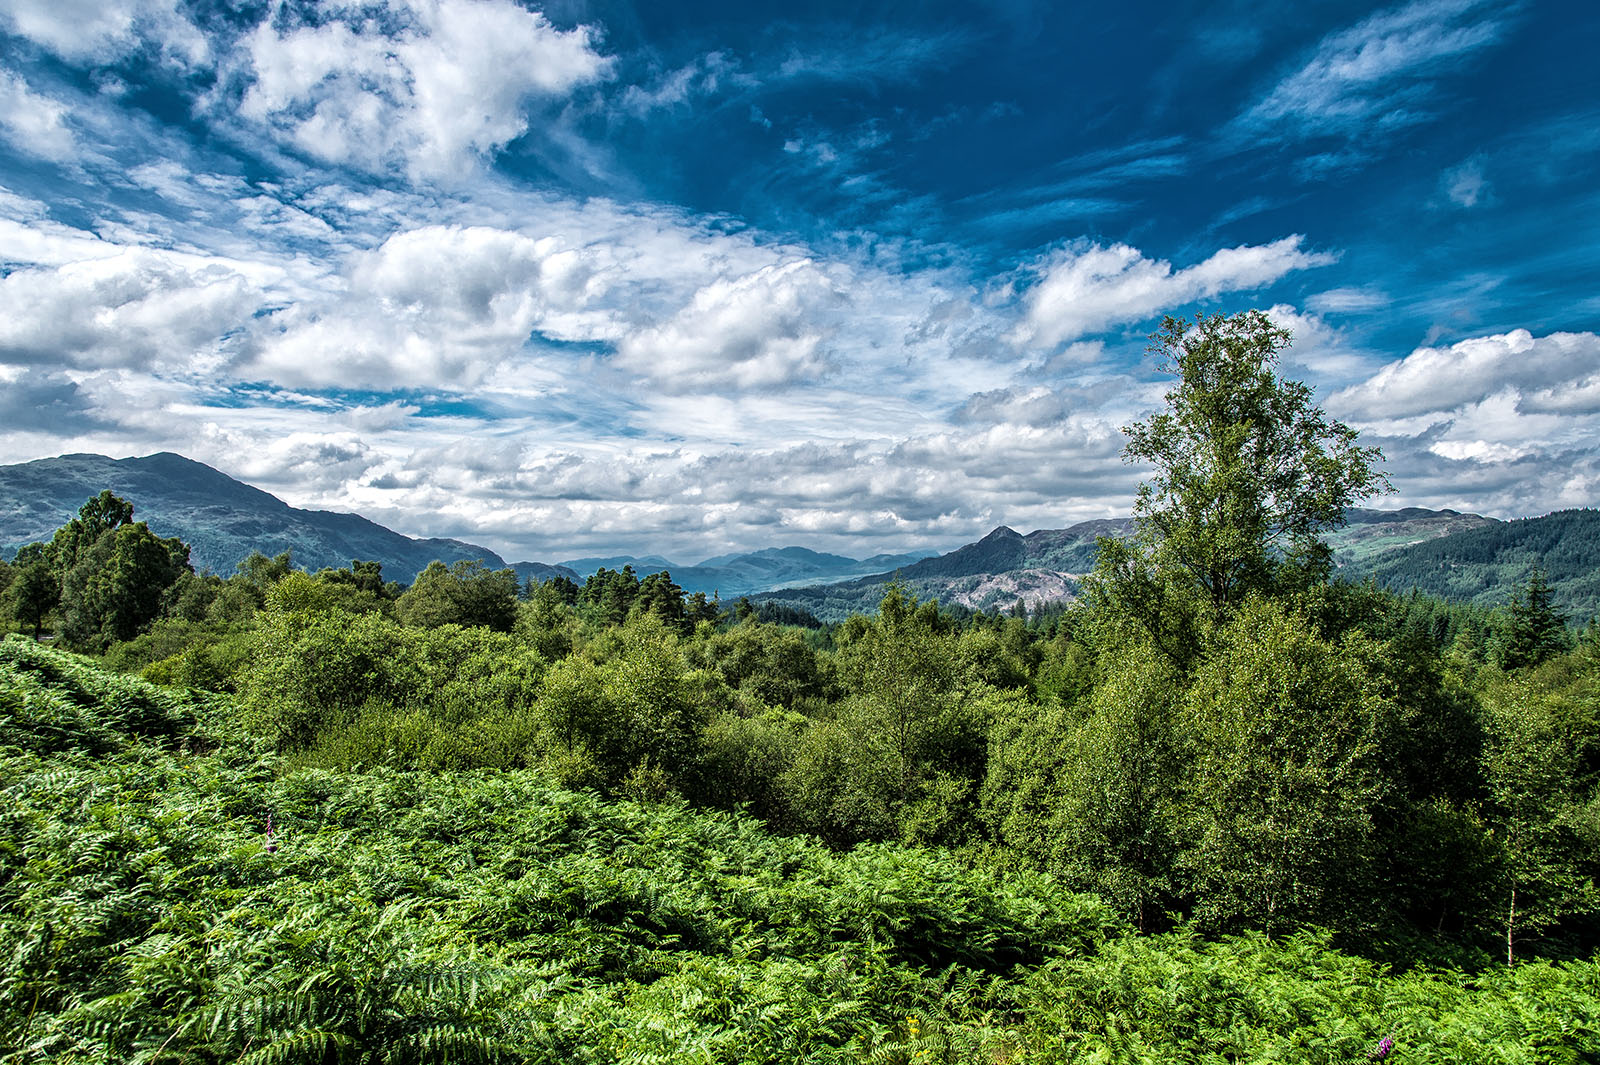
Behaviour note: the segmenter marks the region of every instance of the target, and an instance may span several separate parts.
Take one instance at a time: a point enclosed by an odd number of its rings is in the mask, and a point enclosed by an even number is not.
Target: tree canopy
[[[1151,464],[1154,475],[1141,486],[1134,506],[1135,532],[1130,543],[1102,542],[1101,585],[1130,607],[1170,651],[1182,636],[1173,629],[1185,621],[1224,622],[1252,591],[1268,591],[1325,577],[1331,560],[1320,533],[1343,524],[1346,507],[1388,487],[1378,448],[1359,446],[1357,431],[1329,418],[1313,403],[1310,387],[1277,375],[1278,355],[1290,345],[1291,335],[1255,310],[1229,316],[1166,319],[1148,349],[1177,380],[1164,396],[1164,408],[1126,428],[1125,460]]]

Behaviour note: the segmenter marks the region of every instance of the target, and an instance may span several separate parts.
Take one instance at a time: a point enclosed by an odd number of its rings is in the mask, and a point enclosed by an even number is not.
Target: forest
[[[957,614],[892,587],[874,612],[825,626],[801,613],[683,594],[668,575],[614,571],[523,586],[511,570],[435,562],[404,587],[369,562],[307,574],[288,555],[250,557],[230,576],[194,573],[186,546],[135,521],[136,503],[102,492],[52,536],[0,566],[0,818],[0,1060],[7,1062],[797,1061],[968,1062],[1586,1062],[1600,1055],[1600,629],[1556,610],[1536,558],[1512,601],[1491,607],[1335,580],[1323,534],[1354,503],[1387,489],[1380,456],[1275,369],[1287,335],[1256,312],[1167,323],[1152,345],[1173,380],[1163,408],[1128,429],[1127,457],[1150,466],[1127,540],[1103,540],[1082,598],[1066,609]]]

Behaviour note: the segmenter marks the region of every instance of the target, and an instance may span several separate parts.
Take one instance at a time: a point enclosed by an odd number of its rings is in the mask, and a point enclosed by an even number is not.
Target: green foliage
[[[1590,961],[1562,967],[1545,964],[1491,971],[1474,978],[1460,973],[1414,970],[1395,977],[1378,964],[1330,950],[1325,936],[1307,933],[1276,941],[1257,934],[1207,942],[1187,930],[1165,935],[1116,939],[1094,955],[1051,962],[1034,977],[1024,1001],[1025,1028],[1018,1041],[1019,1057],[1031,1062],[1146,1062],[1158,1065],[1230,1061],[1289,1061],[1335,1065],[1380,1059],[1426,1063],[1489,1062],[1519,1065],[1586,1062],[1600,1054],[1600,965]]]
[[[532,709],[545,670],[544,660],[506,634],[449,626],[427,631],[402,626],[378,613],[353,614],[340,610],[289,611],[275,607],[276,590],[299,583],[293,574],[278,584],[251,638],[252,658],[238,678],[244,723],[285,751],[304,751],[313,763],[346,766],[363,764],[471,766],[520,764],[536,729]]]
[[[267,611],[245,693],[252,716],[295,707],[315,721],[294,765],[418,767],[355,776],[303,769],[284,776],[217,717],[218,705],[113,676],[22,639],[0,644],[0,759],[11,787],[0,856],[0,1027],[26,1060],[283,1059],[339,1053],[370,1060],[709,1056],[714,1060],[995,1058],[1205,1060],[1206,1054],[1349,1061],[1389,1035],[1416,1060],[1442,1060],[1464,1045],[1480,1060],[1578,1060],[1594,1051],[1594,965],[1523,965],[1513,975],[1385,974],[1312,938],[1196,940],[1192,934],[1106,941],[1103,908],[1063,922],[1058,880],[978,871],[927,853],[877,845],[842,855],[665,804],[671,793],[754,809],[781,826],[805,823],[824,808],[844,833],[946,839],[972,798],[968,739],[935,714],[908,721],[926,755],[909,802],[900,800],[893,708],[959,707],[988,729],[984,814],[1006,849],[1102,895],[1139,923],[1186,904],[1210,923],[1283,927],[1331,917],[1348,933],[1401,909],[1469,932],[1517,891],[1506,921],[1518,953],[1592,945],[1599,755],[1595,663],[1587,648],[1506,677],[1487,670],[1484,812],[1473,807],[1471,705],[1415,637],[1379,641],[1358,627],[1389,624],[1381,602],[1333,596],[1304,613],[1270,601],[1248,602],[1187,679],[1164,657],[1106,628],[1060,650],[1088,656],[1043,707],[991,684],[1030,656],[992,627],[957,635],[937,613],[901,600],[842,632],[839,673],[850,694],[822,719],[768,711],[717,673],[691,669],[680,639],[646,614],[550,671],[515,638],[481,630],[404,628],[375,613]],[[615,807],[555,790],[525,771],[462,776],[452,766],[518,766],[533,759],[654,805]],[[1099,950],[1026,977],[1043,944],[1067,940]]]
[[[1182,689],[1169,663],[1146,645],[1135,644],[1122,653],[1082,706],[1039,714],[1024,704],[1011,716],[1008,729],[995,730],[984,797],[985,814],[1002,842],[1081,889],[1093,891],[1110,900],[1140,928],[1160,922],[1165,911],[1176,906],[1173,873],[1176,849],[1180,764],[1174,714]]]
[[[749,695],[765,705],[789,708],[801,707],[824,696],[829,683],[817,653],[799,632],[756,622],[753,616],[723,632],[715,633],[693,646],[691,653],[696,664],[717,672],[729,686]]]
[[[32,629],[36,638],[41,634],[44,620],[57,605],[60,597],[60,584],[40,545],[29,545],[19,551],[10,568],[13,577],[4,592],[0,594],[0,611],[19,625]]]
[[[805,733],[787,780],[792,806],[807,829],[837,842],[893,838],[916,842],[961,840],[975,822],[977,782],[982,778],[989,720],[996,706],[982,683],[966,688],[959,665],[957,638],[934,604],[918,605],[891,588],[874,620],[860,619],[843,630],[836,663],[841,683],[851,694],[834,708],[832,720],[820,721]]]
[[[1225,622],[1249,595],[1325,579],[1331,558],[1318,534],[1343,523],[1349,505],[1389,485],[1374,466],[1382,457],[1376,448],[1357,446],[1357,431],[1326,418],[1303,383],[1279,379],[1274,367],[1291,337],[1257,310],[1226,317],[1167,318],[1150,345],[1165,370],[1179,378],[1165,398],[1165,409],[1126,429],[1125,459],[1153,464],[1156,476],[1141,485],[1134,509],[1136,535],[1132,543],[1103,540],[1097,572],[1100,594],[1120,603],[1146,627],[1158,646],[1185,661],[1199,638],[1193,630]]]
[[[837,855],[813,841],[772,836],[748,819],[618,803],[559,790],[535,773],[288,771],[232,734],[203,726],[213,709],[20,641],[0,644],[0,692],[28,688],[76,704],[97,724],[44,747],[19,748],[8,739],[30,728],[0,702],[0,778],[7,782],[0,870],[0,1035],[12,1062],[239,1061],[845,1061],[938,1048],[952,1060],[987,1061],[1008,1043],[994,1021],[1010,1007],[1014,980],[1051,956],[1097,950],[1121,930],[1100,905],[1044,878],[986,873],[932,852],[877,846]],[[173,711],[156,729],[128,709],[138,700]]]
[[[552,769],[571,784],[616,789],[648,761],[679,788],[694,770],[701,730],[718,702],[732,702],[719,696],[720,681],[689,669],[674,634],[649,613],[638,615],[620,630],[617,652],[603,662],[581,654],[556,663],[544,677],[537,708]]]
[[[507,569],[491,571],[480,562],[457,562],[451,567],[435,560],[419,575],[411,586],[395,603],[396,617],[410,625],[432,628],[451,624],[469,627],[480,626],[508,633],[516,623],[519,582],[514,571]]]
[[[771,710],[749,717],[737,712],[714,714],[701,734],[698,764],[690,794],[696,801],[724,809],[745,809],[775,828],[793,828],[795,823],[783,785],[794,765],[800,740],[808,726],[808,720],[800,714],[782,710]]]
[[[1535,566],[1529,576],[1526,586],[1514,593],[1506,612],[1505,622],[1495,641],[1494,656],[1498,665],[1507,670],[1536,666],[1569,646],[1566,617],[1553,606],[1553,591],[1542,568]]]
[[[536,586],[525,601],[520,604],[515,631],[521,641],[531,646],[544,658],[553,662],[571,654],[576,643],[577,615],[573,607],[576,601],[577,587],[574,582],[559,577]]]
[[[1179,862],[1193,879],[1198,914],[1209,923],[1280,930],[1310,921],[1360,927],[1356,900],[1372,897],[1358,885],[1374,855],[1376,814],[1397,786],[1387,771],[1385,745],[1399,733],[1400,708],[1379,663],[1382,647],[1356,633],[1335,645],[1313,633],[1304,619],[1267,600],[1251,600],[1219,638],[1221,648],[1200,667],[1184,705],[1186,846]]]
[[[13,635],[0,643],[0,748],[45,755],[70,752],[98,755],[114,752],[134,740],[166,748],[196,729],[199,713],[194,704],[164,690],[96,668],[85,661]]]
[[[1485,700],[1487,735],[1483,756],[1492,816],[1504,848],[1506,867],[1499,903],[1508,958],[1540,945],[1566,951],[1591,943],[1600,920],[1600,747],[1600,666],[1589,653],[1580,652],[1548,663],[1539,673],[1512,675],[1490,685]]]

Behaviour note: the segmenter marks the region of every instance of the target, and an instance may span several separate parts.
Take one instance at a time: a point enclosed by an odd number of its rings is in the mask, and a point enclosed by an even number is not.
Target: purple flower
[[[1369,1056],[1376,1060],[1383,1060],[1389,1055],[1394,1046],[1394,1041],[1391,1035],[1387,1035],[1381,1039],[1376,1048]]]
[[[266,821],[266,843],[265,848],[269,853],[274,852],[278,849],[278,844],[274,832],[271,815],[268,813]]]

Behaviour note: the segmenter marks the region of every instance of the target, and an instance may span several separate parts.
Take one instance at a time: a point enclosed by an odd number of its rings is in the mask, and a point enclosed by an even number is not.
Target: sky
[[[1313,386],[1320,406],[1382,448],[1395,492],[1373,505],[1446,507],[1510,518],[1600,503],[1600,11],[1591,0],[1053,4],[520,3],[514,0],[203,4],[172,0],[8,0],[0,6],[0,462],[87,451],[120,457],[175,450],[305,507],[357,512],[411,535],[461,537],[517,560],[651,552],[687,563],[725,552],[794,545],[847,554],[952,549],[1004,524],[1024,532],[1128,513],[1143,469],[1122,460],[1123,428],[1157,407],[1168,384],[1146,347],[1163,316],[1263,310],[1295,336],[1280,371]]]

